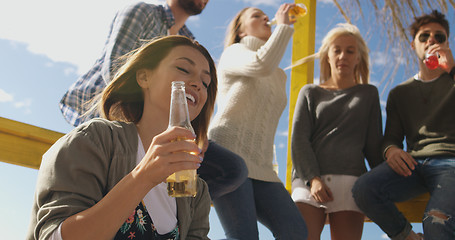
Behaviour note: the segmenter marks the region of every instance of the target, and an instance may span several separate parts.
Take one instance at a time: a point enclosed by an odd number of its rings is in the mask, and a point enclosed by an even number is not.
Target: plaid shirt
[[[100,93],[111,79],[117,58],[139,47],[147,40],[160,36],[164,36],[168,34],[168,29],[175,24],[174,18],[168,5],[156,5],[140,2],[129,6],[117,13],[111,25],[110,31],[101,56],[87,73],[78,79],[68,90],[60,101],[59,106],[65,119],[74,126],[76,126],[95,117],[100,115],[96,112],[86,113],[91,109],[91,104],[87,104],[99,93]],[[194,40],[194,37],[185,24],[179,31],[179,35],[184,35]]]

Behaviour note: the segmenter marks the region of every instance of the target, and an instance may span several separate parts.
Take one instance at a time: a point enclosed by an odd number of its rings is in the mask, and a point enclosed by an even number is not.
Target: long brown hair
[[[138,123],[142,116],[144,105],[144,98],[142,90],[136,80],[136,72],[141,69],[148,69],[153,70],[157,68],[160,63],[169,53],[174,48],[178,46],[190,46],[197,50],[205,57],[209,64],[211,80],[207,90],[207,100],[199,115],[191,122],[197,136],[198,145],[206,140],[208,126],[214,110],[215,101],[217,89],[217,80],[215,64],[208,51],[201,45],[197,42],[183,36],[167,36],[161,38],[155,39],[145,44],[140,48],[130,53],[122,59],[123,64],[118,70],[114,78],[107,86],[102,93],[100,101],[98,104],[102,117],[111,120]]]

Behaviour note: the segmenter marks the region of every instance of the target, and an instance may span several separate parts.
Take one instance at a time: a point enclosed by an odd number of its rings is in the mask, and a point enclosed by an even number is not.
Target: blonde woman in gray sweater
[[[209,128],[209,138],[224,147],[241,156],[245,161],[249,174],[247,180],[236,190],[213,201],[215,207],[227,237],[242,240],[253,240],[258,239],[257,220],[270,229],[276,239],[306,239],[306,226],[295,205],[272,167],[273,155],[273,144],[278,122],[287,102],[286,89],[286,76],[283,70],[278,67],[287,45],[293,33],[292,23],[289,19],[288,12],[295,4],[283,4],[276,13],[277,25],[272,34],[271,28],[267,23],[269,19],[260,9],[250,7],[241,10],[231,22],[226,39],[226,45],[218,66],[219,90],[218,110]]]
[[[321,85],[308,84],[301,89],[296,105],[293,121],[291,150],[294,169],[292,187],[292,196],[304,218],[312,220],[308,222],[309,239],[314,240],[319,239],[328,214],[332,239],[339,239],[360,240],[362,235],[364,216],[353,200],[351,192],[352,187],[358,177],[366,171],[365,157],[372,168],[382,162],[380,151],[380,143],[382,136],[382,123],[378,92],[376,87],[368,84],[369,78],[369,69],[368,48],[356,26],[349,24],[341,24],[329,32],[323,40],[319,53],[321,69],[320,77]]]

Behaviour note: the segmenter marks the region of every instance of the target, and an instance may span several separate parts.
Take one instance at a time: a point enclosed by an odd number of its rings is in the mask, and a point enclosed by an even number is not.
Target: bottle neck
[[[172,85],[171,103],[170,107],[169,126],[170,127],[176,126],[183,127],[190,130],[194,133],[189,116],[186,95],[185,90],[185,86],[183,82],[173,82]]]

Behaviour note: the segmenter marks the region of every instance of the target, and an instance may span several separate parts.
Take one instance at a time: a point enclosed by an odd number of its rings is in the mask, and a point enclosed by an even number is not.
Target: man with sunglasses
[[[435,10],[430,14],[417,17],[410,27],[410,31],[413,38],[411,45],[419,60],[419,72],[414,76],[391,90],[387,102],[387,118],[382,148],[384,157],[386,161],[359,178],[352,191],[357,204],[361,210],[385,232],[392,239],[423,239],[422,235],[414,232],[410,223],[397,209],[394,203],[408,200],[428,191],[431,196],[426,208],[423,219],[423,227],[425,239],[455,239],[455,162],[455,62],[448,43],[449,29],[449,24],[444,15]],[[439,57],[439,65],[434,69],[428,68],[424,62],[425,53],[436,53]],[[403,142],[406,138],[407,150],[403,151]]]

